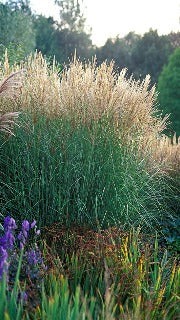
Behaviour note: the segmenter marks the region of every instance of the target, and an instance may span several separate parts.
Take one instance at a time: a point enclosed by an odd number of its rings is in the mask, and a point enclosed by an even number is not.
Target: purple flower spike
[[[14,245],[14,241],[15,239],[13,233],[11,231],[7,231],[4,236],[0,237],[0,246],[2,246],[5,250],[6,248],[6,250],[10,248],[11,249],[12,249]]]
[[[40,235],[40,230],[37,230],[36,233],[36,235]]]
[[[18,239],[20,242],[20,249],[22,250],[23,249],[26,242],[26,239],[24,235],[24,232],[20,231],[19,236],[18,234]]]
[[[29,231],[30,227],[29,222],[26,220],[25,219],[22,223],[22,229],[23,231],[26,230],[24,231]]]
[[[20,242],[20,249],[21,251],[24,247],[24,243],[22,242]]]
[[[28,234],[26,230],[23,230],[23,233],[25,240],[28,236]]]
[[[6,250],[2,247],[0,245],[0,280],[2,279],[3,273],[5,270],[7,273],[8,268],[7,257],[8,259],[8,254]]]
[[[25,219],[22,223],[22,232],[21,230],[18,236],[18,240],[20,240],[20,248],[21,250],[24,246],[26,242],[26,240],[28,236],[28,232],[30,228],[30,225],[28,221],[26,220]]]
[[[32,265],[37,264],[38,261],[36,256],[36,252],[33,250],[32,250],[28,252],[28,263]]]
[[[5,249],[7,249],[7,239],[5,234],[4,236],[0,237],[0,246]]]
[[[33,228],[34,228],[36,224],[36,220],[32,220],[34,221],[32,222],[30,227]]]
[[[4,228],[5,232],[8,231],[13,230],[17,228],[17,226],[14,219],[8,216],[4,218]]]
[[[18,236],[18,240],[20,240],[21,242],[22,238],[22,232],[21,230]]]
[[[8,216],[4,218],[4,230],[7,231],[8,231],[9,226],[11,218]]]
[[[12,234],[9,230],[6,234],[7,241],[9,245],[9,248],[13,248],[14,244],[14,240],[15,240],[13,233]]]

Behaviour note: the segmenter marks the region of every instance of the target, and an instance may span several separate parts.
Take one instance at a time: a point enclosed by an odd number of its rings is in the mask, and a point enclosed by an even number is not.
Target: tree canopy
[[[169,61],[167,65],[165,65],[159,77],[158,85],[159,95],[159,101],[161,106],[166,113],[170,113],[170,120],[172,121],[171,126],[171,131],[170,133],[176,132],[179,137],[180,135],[180,47],[178,48],[177,48],[169,58]]]
[[[54,0],[59,9],[60,21],[55,21],[54,18],[32,13],[29,0],[10,0],[3,4],[0,3],[0,56],[2,56],[3,49],[7,47],[13,62],[15,58],[21,59],[23,54],[25,56],[36,49],[48,58],[52,58],[55,56],[57,61],[61,64],[68,63],[73,56],[76,49],[77,57],[84,59],[91,59],[92,56],[96,55],[98,65],[105,60],[109,61],[114,60],[115,66],[119,69],[126,67],[129,75],[133,74],[136,79],[141,79],[150,73],[152,84],[157,83],[159,75],[162,70],[164,65],[168,63],[168,57],[176,48],[180,46],[180,32],[172,32],[167,35],[158,35],[157,30],[150,30],[143,35],[139,35],[132,31],[123,37],[116,36],[115,38],[109,38],[103,46],[98,48],[92,44],[91,35],[91,31],[87,29],[86,23],[86,19],[83,13],[82,6],[83,0]]]
[[[28,5],[28,1],[23,1],[9,1],[4,4],[0,4],[0,44],[6,47],[13,46],[16,50],[20,45],[23,51],[26,56],[28,54],[35,49],[36,39],[34,26],[32,17],[30,9]]]

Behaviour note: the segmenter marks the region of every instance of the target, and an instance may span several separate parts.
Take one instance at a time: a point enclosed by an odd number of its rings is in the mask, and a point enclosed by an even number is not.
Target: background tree
[[[90,58],[94,53],[94,48],[92,44],[90,30],[86,30],[86,19],[83,14],[81,8],[82,2],[81,0],[81,5],[78,0],[55,0],[55,3],[59,6],[60,18],[60,23],[58,23],[58,27],[56,31],[56,46],[57,51],[56,56],[58,60],[60,59],[67,63],[71,59],[74,53],[76,49],[77,56],[81,58],[81,59],[86,58],[86,59]]]
[[[56,23],[52,17],[50,17],[46,18],[46,17],[42,15],[39,15],[34,18],[34,24],[36,32],[36,49],[41,52],[48,57],[51,56],[53,57],[55,54],[56,58],[58,54],[58,50],[56,40],[56,35],[57,31]]]
[[[148,74],[150,74],[153,83],[157,82],[159,74],[161,71],[164,64],[167,63],[169,54],[172,52],[170,42],[167,36],[159,36],[157,30],[150,29],[149,32],[146,33],[139,39],[132,55],[132,58],[135,69],[135,73],[136,77],[140,77],[140,76],[144,77]]]
[[[165,113],[169,113],[171,114],[170,119],[172,121],[170,133],[171,135],[175,131],[179,137],[180,135],[180,47],[173,52],[174,53],[170,56],[168,64],[164,67],[159,77],[158,85],[159,97],[160,106],[162,107]]]
[[[115,65],[115,66],[121,69],[125,67],[128,69],[128,73],[131,74],[133,73],[135,69],[133,64],[132,57],[133,51],[137,44],[140,38],[141,37],[133,32],[129,32],[125,37],[121,38],[118,37],[118,36],[114,39],[110,38],[106,41],[105,45],[98,49],[97,50],[97,54],[98,62],[101,63],[105,60],[109,62],[114,59]]]
[[[56,3],[59,7],[60,19],[61,22],[60,23],[61,29],[67,29],[72,32],[76,31],[77,32],[84,32],[86,19],[83,14],[81,10],[81,8],[79,0],[55,0],[55,5]]]
[[[172,48],[174,49],[180,47],[180,32],[174,33],[176,32],[172,32],[166,36],[168,37],[168,38],[170,42]]]
[[[24,1],[18,0],[20,1],[9,1],[4,4],[0,3],[0,41],[1,47],[14,47],[14,50],[20,46],[25,56],[35,49],[35,31],[32,17],[31,12],[29,5],[29,1]]]
[[[105,45],[97,50],[97,55],[99,62],[106,60],[110,61],[113,60],[115,61],[115,65],[121,69],[127,66],[129,74],[133,74],[136,79],[143,78],[148,74],[151,74],[152,83],[158,82],[158,77],[163,67],[168,61],[168,56],[172,53],[174,49],[180,45],[180,33],[171,33],[168,35],[159,36],[157,30],[151,29],[142,36],[138,35],[133,32],[128,33],[125,37],[121,38],[117,36],[115,39],[111,39],[111,38],[106,41]]]
[[[92,42],[89,35],[84,32],[80,32],[80,33],[75,31],[71,33],[68,29],[65,29],[61,30],[57,30],[56,35],[56,57],[58,61],[69,63],[69,59],[70,61],[74,55],[76,49],[76,55],[82,59],[80,60],[91,58],[94,53],[94,48],[93,50]]]

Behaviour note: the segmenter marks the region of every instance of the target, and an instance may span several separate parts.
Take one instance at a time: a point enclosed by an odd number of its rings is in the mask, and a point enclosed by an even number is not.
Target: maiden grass
[[[41,226],[57,221],[70,225],[74,223],[91,225],[93,227],[99,226],[101,228],[111,225],[128,227],[141,225],[146,229],[157,229],[164,216],[171,213],[167,207],[164,191],[166,187],[165,178],[159,171],[159,167],[155,165],[150,172],[147,168],[148,156],[141,159],[138,155],[136,145],[128,146],[121,145],[121,141],[117,137],[116,132],[106,120],[102,120],[97,123],[92,122],[90,126],[81,124],[75,126],[71,121],[60,119],[49,120],[45,117],[37,117],[35,124],[30,117],[25,117],[15,132],[16,137],[11,137],[3,146],[0,158],[1,178],[0,184],[1,212],[5,213],[9,212],[19,219],[36,219]]]

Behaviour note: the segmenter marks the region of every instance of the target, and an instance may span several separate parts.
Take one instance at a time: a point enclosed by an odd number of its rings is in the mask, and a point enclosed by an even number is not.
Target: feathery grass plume
[[[18,124],[16,122],[16,121],[19,115],[19,112],[14,112],[10,113],[7,113],[3,115],[0,115],[0,131],[3,132],[7,133],[11,135],[14,135],[12,129],[13,126]]]
[[[142,82],[136,81],[132,78],[126,79],[126,69],[123,69],[119,75],[113,71],[113,62],[108,65],[104,62],[98,68],[95,60],[85,64],[75,59],[70,63],[69,67],[65,67],[59,78],[56,67],[49,68],[46,61],[40,53],[36,53],[31,55],[25,64],[20,67],[27,69],[27,78],[26,85],[22,88],[21,103],[20,108],[27,111],[31,111],[36,114],[39,113],[53,116],[68,117],[80,122],[88,123],[93,120],[98,121],[104,115],[112,119],[115,125],[121,129],[126,137],[136,130],[146,133],[160,131],[162,130],[162,119],[157,119],[154,115],[156,111],[154,104],[156,97],[155,86],[149,90],[150,78],[148,75]],[[8,69],[6,64],[6,71]]]
[[[22,83],[24,79],[24,75],[26,71],[27,70],[23,69],[18,71],[17,71],[9,75],[0,85],[0,95],[1,97],[6,96],[4,97],[14,98],[18,96],[16,95],[19,95],[21,87],[22,87]]]
[[[0,85],[0,107],[1,105],[1,99],[3,98],[8,99],[6,98],[14,99],[18,96],[20,92],[19,91],[22,86],[22,82],[24,78],[24,75],[26,71],[23,69],[9,75]],[[12,128],[15,124],[17,125],[15,121],[16,121],[19,115],[19,112],[8,112],[10,113],[0,114],[0,131],[2,131],[10,134],[13,135]]]
[[[27,61],[18,66],[16,64],[11,70],[9,65],[7,55],[4,64],[4,74],[8,75],[12,71],[16,72],[19,68],[27,70],[27,75],[25,84],[21,89],[21,95],[16,99],[16,103],[9,103],[3,106],[8,112],[17,111],[22,111],[31,112],[35,122],[38,115],[44,115],[50,118],[56,117],[70,119],[75,127],[80,123],[82,123],[89,126],[93,121],[97,122],[104,118],[108,120],[117,131],[117,137],[121,145],[124,144],[132,147],[132,150],[138,147],[138,153],[143,156],[149,153],[150,163],[166,165],[163,168],[172,167],[173,169],[175,162],[175,153],[180,149],[169,144],[167,148],[168,138],[161,138],[163,131],[166,127],[168,116],[165,117],[157,116],[157,110],[156,105],[157,93],[154,86],[150,89],[150,77],[148,74],[143,81],[135,81],[133,77],[127,78],[125,68],[118,74],[113,70],[114,65],[112,61],[108,66],[106,62],[97,67],[95,58],[92,62],[83,63],[75,58],[59,75],[59,71],[56,67],[55,62],[51,68],[41,54],[36,52],[34,55],[30,55]],[[157,146],[160,145],[163,152],[163,161],[161,156],[157,156]]]
[[[172,139],[164,135],[161,138],[154,141],[154,145],[152,147],[153,157],[159,162],[163,163],[163,165],[166,171],[180,173],[180,136],[177,140],[176,134],[175,134]]]

